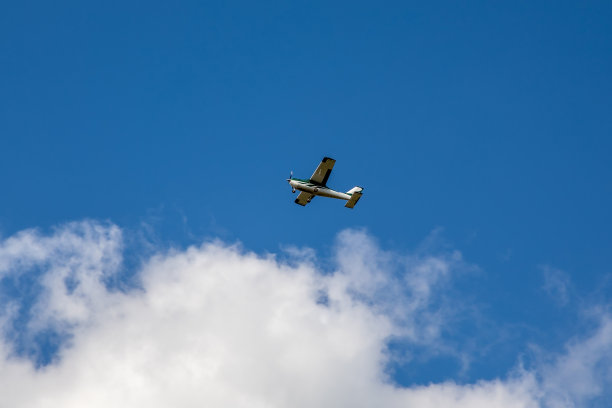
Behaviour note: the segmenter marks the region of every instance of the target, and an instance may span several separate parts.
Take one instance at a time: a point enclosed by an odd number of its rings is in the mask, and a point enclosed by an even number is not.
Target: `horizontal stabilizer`
[[[361,197],[363,193],[355,191],[357,192],[352,193],[351,197],[347,202],[345,205],[345,207],[349,208],[353,208]],[[360,191],[362,190],[360,187]]]

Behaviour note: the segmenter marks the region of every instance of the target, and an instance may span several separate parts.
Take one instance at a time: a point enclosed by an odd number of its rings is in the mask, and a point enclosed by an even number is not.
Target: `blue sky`
[[[322,271],[334,269],[338,234],[346,230],[365,231],[383,252],[423,257],[461,252],[462,261],[440,304],[460,310],[440,335],[447,349],[404,364],[401,358],[390,364],[393,381],[405,386],[451,380],[463,384],[503,377],[523,358],[526,365],[535,364],[534,348],[562,354],[572,340],[588,338],[598,326],[592,310],[607,310],[611,299],[612,119],[611,5],[606,2],[453,3],[357,2],[262,3],[184,2],[177,6],[159,2],[63,2],[55,5],[36,1],[5,4],[0,8],[0,236],[5,240],[30,227],[52,235],[55,227],[86,219],[120,226],[125,238],[124,258],[142,258],[169,247],[183,248],[217,238],[260,254],[286,254],[286,248],[313,248]],[[316,199],[305,208],[296,205],[285,180],[292,169],[296,177],[308,177],[324,155],[338,160],[328,185],[344,191],[357,184],[365,187],[363,198],[352,212],[335,200]],[[24,297],[4,278],[3,303]],[[428,345],[408,345],[400,338],[391,347],[399,355]],[[152,243],[145,256],[141,240]]]

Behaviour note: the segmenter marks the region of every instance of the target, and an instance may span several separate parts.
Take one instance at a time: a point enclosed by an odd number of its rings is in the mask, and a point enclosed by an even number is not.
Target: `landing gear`
[[[295,193],[296,191],[296,189],[294,188],[292,188],[292,193]]]

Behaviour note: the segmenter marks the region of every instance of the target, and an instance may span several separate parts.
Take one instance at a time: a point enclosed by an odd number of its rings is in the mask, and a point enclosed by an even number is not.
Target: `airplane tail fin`
[[[363,189],[362,187],[356,186],[354,187],[345,193],[351,195],[357,192],[361,193]]]
[[[353,208],[361,197],[362,195],[363,188],[361,187],[356,186],[347,192],[347,194],[351,195],[351,197],[347,202],[345,206],[345,207],[349,208]]]

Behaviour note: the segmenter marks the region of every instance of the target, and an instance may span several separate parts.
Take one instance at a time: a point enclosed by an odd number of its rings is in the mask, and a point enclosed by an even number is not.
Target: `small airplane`
[[[311,201],[315,195],[339,199],[347,200],[345,207],[349,208],[353,208],[362,195],[363,188],[357,186],[344,193],[332,190],[326,186],[328,180],[336,160],[328,157],[324,157],[310,179],[305,179],[293,178],[293,172],[291,172],[288,181],[292,188],[292,192],[300,191],[295,203],[304,206]]]

